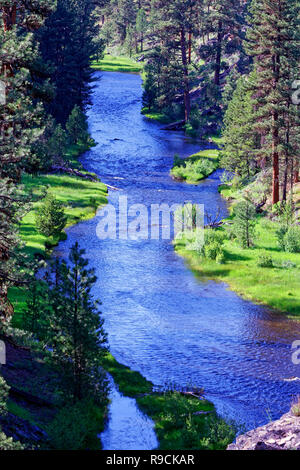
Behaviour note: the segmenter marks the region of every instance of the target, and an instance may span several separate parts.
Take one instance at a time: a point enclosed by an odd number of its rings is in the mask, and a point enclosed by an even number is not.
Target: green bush
[[[290,226],[286,233],[284,237],[284,243],[285,251],[292,253],[300,253],[300,226],[293,225],[291,226]]]
[[[211,242],[211,243],[205,245],[204,252],[205,257],[210,260],[216,260],[217,256],[221,253],[222,247],[219,243],[215,242]]]
[[[297,267],[297,265],[293,262],[290,260],[285,260],[281,263],[280,267],[287,269],[292,269]]]
[[[101,447],[99,438],[97,436],[101,431],[103,420],[103,412],[98,408],[94,404],[91,400],[82,400],[75,404],[69,405],[61,409],[47,429],[51,448],[58,450],[100,450]]]
[[[53,195],[49,194],[38,209],[36,213],[36,227],[38,231],[42,234],[47,237],[55,237],[59,236],[66,224],[67,220],[62,203],[56,199]]]
[[[226,260],[225,252],[222,249],[222,251],[218,253],[216,259],[216,263],[221,265],[224,264],[225,264]]]
[[[205,232],[204,256],[208,259],[217,261],[217,263],[222,264],[225,262],[225,256],[223,248],[224,241],[227,239],[226,233],[219,230],[207,229]]]
[[[285,249],[285,236],[288,230],[288,227],[285,225],[280,225],[278,229],[276,231],[276,235],[278,242],[279,248],[284,251]]]
[[[257,264],[258,267],[269,268],[270,268],[274,267],[274,263],[272,257],[267,253],[263,253],[258,257]]]

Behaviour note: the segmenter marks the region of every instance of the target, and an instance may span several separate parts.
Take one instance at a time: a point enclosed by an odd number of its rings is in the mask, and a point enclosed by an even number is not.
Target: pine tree
[[[54,129],[53,134],[49,137],[48,144],[48,152],[50,157],[54,162],[59,163],[64,160],[66,150],[68,142],[68,137],[66,132],[63,128],[61,124],[58,124]]]
[[[138,10],[136,21],[136,29],[139,34],[140,46],[140,51],[143,52],[144,48],[144,38],[147,31],[148,25],[147,16],[144,9],[142,9],[142,8]]]
[[[175,101],[175,96],[181,93],[183,97],[185,114],[185,121],[188,122],[191,110],[190,93],[189,58],[189,53],[191,33],[194,29],[194,24],[197,11],[197,4],[196,0],[178,0],[171,2],[164,0],[153,0],[151,14],[151,24],[153,28],[152,36],[157,44],[150,59],[159,61],[157,68],[159,85],[157,89],[161,96],[157,99],[164,105],[167,105]]]
[[[7,414],[7,404],[8,398],[9,388],[5,381],[4,380],[0,374],[0,417],[4,416]],[[0,425],[0,450],[23,450],[24,448],[19,442],[15,442],[12,438],[6,436],[2,431]]]
[[[32,32],[41,26],[46,16],[51,12],[55,5],[55,1],[37,0],[23,3],[11,0],[0,0],[0,78],[5,85],[6,93],[6,103],[0,107],[0,175],[18,179],[25,160],[30,157],[31,147],[42,131],[42,121],[43,115],[41,107],[37,105],[38,87],[41,93],[44,92],[42,84],[36,85],[34,78],[39,68],[38,60],[39,56],[37,46]]]
[[[238,51],[241,53],[242,45],[242,40],[245,21],[245,6],[246,2],[242,0],[206,0],[203,5],[202,13],[203,17],[202,22],[202,34],[207,36],[207,40],[202,48],[209,62],[213,64],[214,80],[215,85],[220,86],[220,81],[222,66],[222,59],[224,54],[229,52],[232,54]]]
[[[94,0],[58,0],[56,10],[47,20],[44,26],[38,33],[43,57],[52,69],[50,80],[55,89],[55,98],[46,108],[61,125],[65,124],[75,105],[79,106],[83,110],[90,102],[90,95],[93,71],[90,66],[91,59],[97,54],[98,48],[95,38],[99,36],[99,27],[96,23],[98,17],[94,15],[95,5]]]
[[[253,87],[253,95],[255,99],[256,116],[256,129],[262,137],[261,155],[272,162],[273,176],[273,204],[278,203],[280,196],[280,162],[285,153],[283,149],[287,144],[287,130],[292,124],[291,114],[293,110],[291,104],[291,90],[293,80],[298,69],[300,32],[299,21],[299,2],[295,0],[253,0],[251,6],[250,28],[247,35],[246,50],[254,59],[254,67],[256,75],[256,82]]]
[[[41,206],[37,209],[36,216],[36,227],[38,231],[47,237],[54,237],[59,236],[66,224],[67,220],[62,203],[56,200],[56,198],[50,193],[45,199]]]
[[[253,240],[255,232],[256,218],[255,220],[256,212],[255,207],[247,195],[243,201],[236,204],[234,211],[233,232],[237,239],[243,248],[250,248],[253,244]]]
[[[66,129],[68,133],[68,137],[71,143],[75,144],[79,141],[86,143],[88,139],[88,125],[86,116],[79,107],[76,105],[73,109],[70,115],[66,124]]]
[[[251,175],[255,174],[257,170],[257,165],[255,149],[257,146],[257,134],[253,132],[254,112],[254,107],[252,98],[251,83],[253,79],[253,74],[249,76],[243,76],[238,79],[231,101],[229,101],[228,108],[225,114],[223,135],[224,139],[224,143],[221,154],[221,166],[227,170],[234,173],[243,178],[246,177],[249,179]]]
[[[22,245],[18,233],[18,225],[21,219],[29,211],[29,196],[23,193],[21,186],[17,188],[11,180],[7,179],[1,179],[0,182],[0,324],[9,320],[13,313],[13,309],[7,297],[9,287],[16,286],[22,286],[31,272],[31,264],[22,250]]]
[[[88,269],[88,262],[84,257],[85,251],[80,249],[77,242],[71,249],[69,259],[69,265],[63,262],[56,262],[56,274],[52,294],[56,312],[52,319],[52,327],[53,335],[52,342],[55,347],[53,351],[53,361],[61,372],[64,387],[71,396],[74,402],[81,400],[89,395],[99,400],[106,387],[105,376],[101,368],[103,358],[107,350],[107,338],[103,326],[104,322],[98,309],[99,302],[93,300],[91,290],[96,281],[94,269]]]

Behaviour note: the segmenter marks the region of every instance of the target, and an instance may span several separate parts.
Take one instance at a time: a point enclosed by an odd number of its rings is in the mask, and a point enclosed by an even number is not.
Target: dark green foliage
[[[47,428],[49,439],[50,447],[56,450],[101,450],[101,442],[98,436],[100,434],[103,421],[103,409],[97,408],[92,400],[86,399],[73,404],[68,405],[60,410],[52,422]]]
[[[268,253],[264,253],[260,255],[257,261],[257,266],[260,267],[266,268],[270,268],[274,267],[274,264],[273,259]]]
[[[0,418],[7,413],[7,402],[8,398],[9,388],[8,386],[0,374]],[[0,425],[0,449],[1,451],[6,450],[21,450],[24,448],[23,447],[20,443],[14,442],[12,438],[7,437],[2,431]]]
[[[242,76],[237,82],[231,101],[229,101],[224,121],[225,127],[223,132],[224,144],[221,153],[221,166],[230,171],[243,178],[245,177],[250,178],[251,175],[255,174],[257,165],[256,158],[255,147],[257,136],[253,131],[254,112],[253,107],[252,93],[249,89],[251,80],[251,76],[246,77]]]
[[[89,103],[93,70],[90,66],[90,61],[99,51],[99,46],[94,39],[99,34],[99,29],[96,24],[97,16],[93,14],[95,6],[93,0],[57,0],[57,10],[48,18],[38,36],[41,44],[41,49],[44,59],[51,67],[51,83],[55,88],[55,99],[48,104],[47,108],[59,123],[65,124],[75,105],[78,105],[82,110]]]
[[[2,321],[8,320],[13,313],[12,308],[7,298],[7,294],[9,287],[22,285],[30,271],[30,264],[22,250],[21,242],[18,233],[18,225],[21,219],[29,209],[29,203],[28,205],[29,196],[23,193],[22,187],[16,187],[12,181],[7,179],[1,179],[0,182],[0,326]]]
[[[38,209],[36,215],[36,226],[38,231],[47,237],[53,237],[57,236],[61,233],[65,226],[67,221],[67,217],[65,215],[62,203],[56,200],[56,199],[53,195],[49,194]]]
[[[75,144],[79,141],[84,142],[82,143],[87,143],[89,137],[88,130],[88,126],[87,119],[85,113],[81,110],[79,106],[75,105],[70,115],[66,124],[66,129],[68,133],[68,138],[71,144]]]
[[[53,347],[52,362],[61,373],[62,385],[67,395],[74,401],[81,400],[88,395],[94,398],[96,402],[101,404],[106,396],[106,381],[104,372],[101,368],[103,359],[107,351],[107,341],[103,325],[103,320],[98,309],[99,302],[92,300],[91,289],[96,281],[94,270],[87,268],[88,262],[83,256],[85,252],[76,244],[71,248],[68,265],[64,262],[57,261],[53,267],[53,281],[48,277],[48,282],[51,286],[52,309],[53,311],[49,334],[52,335],[49,346]]]
[[[48,142],[48,152],[52,160],[56,162],[58,162],[62,161],[65,155],[66,150],[68,141],[68,137],[66,132],[61,125],[62,124],[58,124],[55,128],[53,133]]]
[[[296,225],[293,225],[288,228],[283,240],[283,244],[285,249],[285,251],[292,253],[300,253],[300,227]]]
[[[300,53],[299,45],[300,35],[299,2],[295,0],[252,0],[250,11],[250,27],[247,32],[246,52],[253,57],[255,74],[251,89],[254,98],[255,116],[254,128],[261,136],[260,145],[257,151],[257,155],[267,160],[268,164],[272,166],[273,174],[273,205],[280,201],[280,176],[281,158],[285,157],[284,165],[287,173],[294,160],[293,154],[298,147],[297,138],[297,130],[299,123],[296,114],[296,108],[291,102],[292,83],[297,75]],[[284,178],[283,199],[286,199],[287,185],[287,177]]]
[[[234,216],[232,230],[238,242],[241,246],[245,248],[249,248],[253,245],[253,241],[255,233],[256,217],[256,211],[255,207],[250,200],[247,198],[242,201],[237,203],[234,209]]]
[[[51,315],[50,294],[48,286],[43,282],[35,279],[31,284],[27,294],[26,307],[23,313],[23,321],[22,325],[24,329],[32,333],[41,340],[46,341],[47,333],[51,324]]]

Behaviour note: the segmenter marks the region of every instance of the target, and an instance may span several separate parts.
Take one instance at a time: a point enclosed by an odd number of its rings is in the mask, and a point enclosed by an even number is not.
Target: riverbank
[[[175,155],[173,167],[170,172],[172,177],[177,180],[186,182],[188,184],[198,184],[202,180],[206,178],[212,174],[219,166],[219,151],[216,149],[210,149],[206,150],[202,150],[195,154],[187,158],[183,159]]]
[[[216,261],[208,259],[202,254],[188,248],[193,237],[185,237],[175,240],[174,244],[176,252],[186,260],[190,268],[198,278],[211,279],[224,282],[234,291],[246,299],[258,304],[262,304],[288,315],[300,318],[300,253],[291,253],[280,250],[276,234],[279,225],[262,215],[257,215],[254,242],[254,246],[250,248],[242,248],[236,240],[226,239],[226,231],[224,227],[216,230],[224,234],[225,238],[223,243],[224,259],[222,264],[218,264]],[[261,259],[267,259],[272,262],[267,266],[261,266]],[[225,187],[225,191],[229,197],[228,191]]]
[[[63,205],[67,220],[66,228],[76,224],[81,221],[94,217],[96,212],[99,207],[107,203],[107,187],[99,181],[94,181],[66,174],[41,174],[37,176],[33,176],[26,174],[22,176],[22,184],[26,193],[32,192],[34,200],[31,211],[22,219],[20,226],[20,235],[21,239],[25,245],[25,252],[30,258],[39,255],[47,258],[51,252],[48,246],[53,247],[61,240],[57,239],[48,238],[38,232],[35,223],[35,213],[42,200],[43,190],[47,188],[47,192],[54,195]],[[21,327],[22,321],[22,312],[26,303],[26,290],[19,288],[12,288],[9,292],[9,299],[13,305],[15,312],[13,319],[13,326],[17,327]],[[71,160],[74,167],[78,164],[77,157],[88,148],[78,145],[72,147],[67,151],[67,155]],[[66,236],[64,231],[62,237]]]
[[[137,73],[136,74],[140,73],[143,69],[143,64],[136,61],[135,60],[125,56],[113,56],[109,54],[105,54],[103,59],[96,61],[92,61],[92,66],[91,64],[92,69],[96,70],[112,72]]]
[[[22,342],[25,337],[22,332],[23,313],[27,297],[27,290],[23,288],[12,288],[9,292],[9,299],[15,311],[12,321],[12,335],[17,335],[11,344],[9,338],[3,338],[7,346],[7,363],[9,367],[2,367],[1,373],[10,387],[10,398],[8,404],[8,414],[0,419],[0,423],[6,434],[21,442],[26,446],[72,450],[89,448],[100,450],[101,444],[98,435],[104,429],[107,412],[107,404],[101,408],[93,402],[82,404],[62,406],[55,390],[55,385],[59,380],[57,373],[48,363],[46,351],[36,351],[36,344],[23,346]],[[63,205],[67,219],[66,228],[93,217],[99,207],[107,203],[107,187],[96,178],[92,181],[86,178],[64,174],[41,174],[37,176],[23,175],[21,183],[26,193],[32,193],[33,201],[32,208],[21,221],[19,234],[24,245],[24,250],[29,259],[39,256],[45,259],[49,258],[53,247],[62,239],[67,237],[65,231],[59,239],[47,238],[38,232],[35,223],[35,214],[46,192],[54,195]],[[67,148],[66,157],[73,169],[78,167],[83,175],[88,175],[79,163],[78,157],[91,146],[78,144]],[[64,422],[66,427],[65,432],[61,431]],[[69,432],[72,425],[72,433]]]
[[[103,366],[113,378],[116,385],[122,394],[135,399],[140,410],[152,419],[155,424],[155,429],[159,443],[159,449],[164,450],[192,449],[211,450],[224,450],[227,446],[234,439],[235,433],[234,427],[223,420],[217,415],[214,405],[203,397],[201,390],[194,390],[187,392],[182,392],[168,389],[163,392],[156,391],[152,383],[147,380],[139,373],[117,362],[113,356],[108,354]]]
[[[7,413],[0,413],[0,430],[17,442],[21,443],[26,449],[57,450],[101,450],[101,442],[98,437],[99,433],[103,431],[107,417],[108,401],[100,407],[93,402],[84,400],[76,404],[66,403],[61,394],[57,389],[59,378],[57,371],[52,367],[46,351],[37,349],[37,344],[33,344],[24,334],[10,328],[8,337],[2,338],[6,345],[7,365],[0,367],[1,375],[9,387],[9,392],[7,404]]]

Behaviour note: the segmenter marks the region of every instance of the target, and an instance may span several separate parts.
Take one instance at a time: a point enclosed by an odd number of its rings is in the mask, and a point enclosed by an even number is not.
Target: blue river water
[[[286,379],[300,376],[300,366],[292,363],[291,343],[300,338],[300,324],[268,309],[244,300],[221,283],[197,279],[174,250],[170,240],[99,240],[96,231],[104,208],[94,219],[78,224],[68,230],[68,240],[58,245],[57,254],[66,257],[70,247],[77,240],[84,249],[91,265],[96,268],[98,280],[94,290],[95,297],[100,298],[111,351],[118,361],[140,372],[157,386],[167,385],[204,387],[207,398],[213,401],[219,413],[242,424],[248,429],[277,418],[289,409],[293,397],[300,392],[300,382]],[[126,196],[129,204],[170,204],[190,201],[205,205],[205,211],[215,214],[219,207],[221,216],[227,213],[226,203],[217,192],[221,171],[216,172],[196,187],[173,181],[169,175],[175,153],[183,157],[199,151],[201,145],[186,138],[183,133],[162,130],[161,125],[148,120],[140,114],[142,89],[141,78],[137,75],[105,72],[97,74],[89,116],[90,131],[97,144],[81,158],[85,168],[96,173],[106,183],[119,189],[109,191],[109,202],[118,209],[119,197]],[[155,448],[156,442],[152,424],[146,417],[142,418],[133,401],[123,397],[114,388],[108,426],[103,436],[104,449]]]

